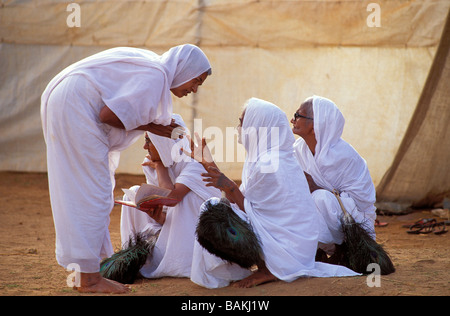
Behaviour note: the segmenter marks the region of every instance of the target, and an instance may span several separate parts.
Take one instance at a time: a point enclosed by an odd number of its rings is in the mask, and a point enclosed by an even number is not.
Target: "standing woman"
[[[172,110],[171,93],[180,98],[197,90],[211,72],[211,66],[206,56],[197,46],[187,44],[174,47],[161,55],[143,49],[122,47],[107,50],[82,60],[66,68],[49,83],[41,97],[41,115],[44,136],[47,146],[47,162],[50,196],[56,232],[56,259],[62,267],[75,266],[81,277],[75,282],[79,292],[123,293],[129,290],[125,285],[102,278],[99,272],[99,264],[102,258],[112,255],[113,251],[108,230],[110,213],[113,206],[114,173],[119,161],[120,152],[132,144],[147,130],[161,136],[171,137],[173,131],[178,125],[171,120]]]

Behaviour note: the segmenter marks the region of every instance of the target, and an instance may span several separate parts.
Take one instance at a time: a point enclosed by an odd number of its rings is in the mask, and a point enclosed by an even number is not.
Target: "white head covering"
[[[255,98],[251,98],[247,102],[245,109],[244,121],[242,125],[242,143],[247,151],[246,164],[252,164],[258,161],[262,172],[272,172],[279,166],[280,156],[288,154],[290,156],[289,152],[290,146],[295,140],[289,128],[289,124],[286,117],[285,113],[273,104],[263,100]],[[261,112],[259,115],[257,112]]]
[[[168,71],[167,70],[169,81],[171,83],[170,88],[176,88],[198,76],[205,72],[209,75],[211,74],[211,67],[206,55],[205,55],[201,49],[194,45],[188,44],[177,46],[172,48],[161,56],[161,61]]]
[[[330,100],[326,98],[314,95],[313,100],[314,124],[314,130],[317,143],[315,150],[315,155],[313,155],[303,139],[299,138],[295,143],[294,148],[298,159],[303,169],[312,176],[315,182],[320,186],[330,191],[336,189],[341,192],[346,192],[355,202],[359,211],[366,212],[374,212],[375,190],[366,162],[357,152],[352,146],[341,138],[343,131],[345,120],[342,114],[335,104]]]
[[[186,137],[174,139],[157,135],[150,132],[146,132],[151,141],[156,148],[165,167],[170,167],[176,162],[187,159],[185,155],[181,152],[181,148],[188,150],[189,148],[189,143]],[[172,114],[172,119],[174,119],[175,123],[179,125],[184,128],[187,128],[185,123],[180,115],[176,114]]]
[[[266,265],[271,272],[278,278],[289,282],[302,275],[309,275],[313,273],[315,253],[317,248],[318,228],[317,213],[304,175],[292,151],[292,147],[295,139],[290,128],[288,120],[284,112],[275,105],[263,100],[252,98],[248,103],[245,112],[242,129],[242,141],[247,151],[247,155],[242,174],[242,181],[241,190],[245,197],[244,203],[246,212],[255,231],[261,239]],[[253,129],[252,134],[247,131]],[[255,150],[259,153],[250,153]]]

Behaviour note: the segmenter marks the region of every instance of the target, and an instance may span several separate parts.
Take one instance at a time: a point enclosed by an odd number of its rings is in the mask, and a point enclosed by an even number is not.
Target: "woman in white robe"
[[[176,124],[171,122],[172,109],[171,92],[180,98],[191,92],[195,93],[211,71],[209,61],[201,50],[193,45],[182,45],[173,48],[160,56],[147,50],[134,48],[115,48],[104,51],[82,60],[68,67],[51,80],[41,97],[41,116],[44,136],[47,147],[47,161],[50,196],[56,232],[56,259],[62,267],[75,266],[81,277],[74,282],[79,291],[121,293],[128,290],[124,286],[102,278],[99,272],[99,264],[102,258],[110,256],[113,252],[108,229],[109,215],[113,205],[114,172],[119,160],[119,152],[129,146],[147,129],[169,138]]]
[[[345,267],[324,264],[315,262],[319,230],[316,210],[304,175],[292,152],[292,146],[295,140],[285,113],[276,106],[260,99],[252,98],[248,102],[240,119],[240,138],[247,152],[242,174],[242,182],[240,189],[220,172],[215,164],[201,161],[207,171],[204,176],[207,183],[223,190],[230,201],[235,212],[243,219],[247,220],[260,239],[264,257],[264,265],[258,266],[258,270],[255,274],[234,264],[230,264],[210,254],[196,242],[191,280],[200,285],[210,288],[227,286],[231,281],[246,278],[235,284],[240,287],[249,287],[278,279],[290,282],[302,276],[314,276],[321,277],[358,275]],[[204,151],[208,152],[206,145],[203,141]]]
[[[143,170],[146,177],[147,183],[173,190],[169,195],[181,200],[175,207],[164,207],[166,213],[165,220],[161,220],[162,224],[157,221],[144,212],[132,207],[122,206],[121,227],[121,237],[123,246],[137,233],[141,233],[148,237],[159,233],[155,246],[145,265],[141,268],[140,273],[147,278],[158,278],[167,276],[174,277],[190,277],[193,255],[195,232],[201,205],[206,200],[212,197],[220,197],[221,193],[218,189],[211,187],[206,187],[202,179],[201,174],[204,170],[200,163],[187,157],[180,152],[181,147],[189,148],[187,139],[174,140],[166,138],[147,132],[150,142],[143,147],[149,150],[149,154],[143,164]],[[174,113],[173,118],[178,125],[186,127],[180,116]],[[153,150],[152,145],[156,150],[156,154]],[[139,187],[135,186],[134,191]]]
[[[346,209],[352,215],[356,222],[363,224],[365,228],[375,240],[374,222],[376,218],[375,207],[375,189],[366,162],[349,143],[341,138],[345,121],[341,112],[331,100],[317,96],[313,96],[305,101],[297,111],[297,118],[292,119],[294,133],[302,136],[294,143],[294,151],[297,158],[304,171],[312,177],[312,195],[320,215],[321,222],[319,240],[321,247],[331,255],[334,250],[334,244],[341,245],[344,237],[341,225],[341,218],[343,213],[337,199],[332,192],[337,190]]]

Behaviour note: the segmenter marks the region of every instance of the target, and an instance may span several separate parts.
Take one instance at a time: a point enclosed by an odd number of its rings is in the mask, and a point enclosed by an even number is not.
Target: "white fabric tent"
[[[282,107],[289,119],[304,99],[313,94],[322,95],[333,100],[343,112],[346,122],[343,136],[367,160],[374,183],[378,185],[392,165],[417,106],[436,53],[450,6],[450,0],[386,0],[372,1],[350,0],[285,1],[215,0],[116,0],[106,1],[86,0],[76,1],[79,10],[68,8],[72,1],[48,0],[36,1],[22,0],[2,1],[0,12],[0,170],[27,171],[46,171],[45,147],[39,115],[40,95],[51,78],[68,65],[96,52],[115,46],[143,47],[161,53],[178,44],[191,43],[201,46],[213,65],[213,74],[196,95],[174,100],[174,112],[181,114],[189,127],[207,137],[224,172],[238,180],[242,171],[243,150],[236,140],[233,129],[237,124],[243,103],[252,96],[265,99]],[[141,141],[122,153],[118,173],[141,173],[140,163],[145,155]],[[448,155],[432,156],[430,167],[424,177],[449,176]],[[416,201],[418,197],[410,194],[406,185],[403,193],[387,194],[384,188],[384,201]],[[441,180],[445,185],[432,194],[441,194],[450,190],[450,181]],[[448,94],[440,103],[448,113],[449,103]],[[79,17],[80,27],[69,27]]]

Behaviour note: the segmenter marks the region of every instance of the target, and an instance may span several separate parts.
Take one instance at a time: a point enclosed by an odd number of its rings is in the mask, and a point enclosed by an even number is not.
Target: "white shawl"
[[[375,217],[375,190],[366,162],[357,152],[352,146],[341,138],[345,121],[343,115],[334,103],[330,100],[322,97],[313,96],[314,128],[317,144],[315,148],[315,155],[313,155],[306,143],[302,138],[297,139],[294,145],[294,151],[298,160],[304,171],[310,174],[317,185],[329,191],[336,189],[340,192],[348,194],[355,202],[358,210],[365,213],[368,217]]]

